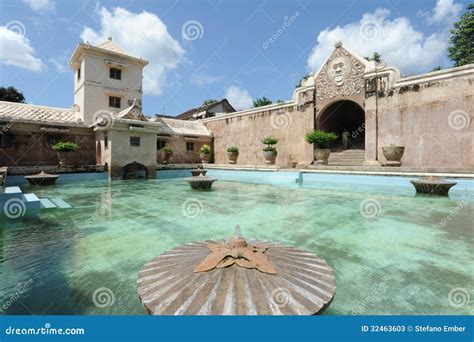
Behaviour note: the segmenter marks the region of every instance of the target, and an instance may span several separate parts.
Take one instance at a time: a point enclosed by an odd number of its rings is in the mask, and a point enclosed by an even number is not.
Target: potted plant
[[[404,153],[405,146],[398,146],[394,144],[390,144],[389,146],[382,147],[382,151],[386,160],[385,166],[401,166],[401,159]]]
[[[173,150],[170,146],[166,145],[166,146],[162,148],[162,152],[161,153],[163,164],[167,164],[168,163],[171,156],[173,152]]]
[[[229,160],[229,164],[236,164],[239,155],[239,151],[238,147],[235,146],[231,146],[227,148],[228,158]]]
[[[73,165],[75,164],[74,153],[79,147],[80,146],[76,143],[72,142],[64,142],[60,141],[52,146],[52,149],[57,152],[58,157],[60,166],[69,165]]]
[[[305,139],[308,143],[315,145],[314,153],[314,157],[316,161],[316,164],[327,165],[329,156],[330,154],[329,143],[337,139],[339,136],[332,132],[328,132],[321,130],[316,130],[306,134]]]
[[[268,136],[261,139],[261,142],[265,145],[267,145],[263,148],[263,152],[266,164],[275,164],[275,162],[277,155],[277,151],[275,147],[273,146],[278,143],[278,139],[276,137],[272,136]]]
[[[200,157],[203,164],[208,163],[210,159],[211,151],[211,147],[207,144],[205,144],[201,146],[200,151]]]

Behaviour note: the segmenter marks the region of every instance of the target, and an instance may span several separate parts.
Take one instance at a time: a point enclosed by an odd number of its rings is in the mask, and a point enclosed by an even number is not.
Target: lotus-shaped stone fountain
[[[200,174],[200,175],[188,178],[186,178],[186,180],[190,185],[192,189],[199,190],[210,190],[212,186],[212,184],[218,179],[214,179],[204,175]]]

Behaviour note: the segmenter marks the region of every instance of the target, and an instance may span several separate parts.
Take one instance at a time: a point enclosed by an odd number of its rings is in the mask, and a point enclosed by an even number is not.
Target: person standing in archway
[[[344,130],[341,135],[341,138],[344,150],[346,150],[349,142],[350,136],[350,134],[347,129],[344,129]]]

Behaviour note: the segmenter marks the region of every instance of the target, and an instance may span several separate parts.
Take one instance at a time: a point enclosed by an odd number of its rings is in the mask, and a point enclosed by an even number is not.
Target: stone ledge
[[[44,171],[47,173],[57,174],[78,173],[104,172],[106,171],[104,165],[85,165],[81,166],[68,166],[61,167],[55,166],[18,166],[8,167],[8,175],[29,175],[38,173]]]

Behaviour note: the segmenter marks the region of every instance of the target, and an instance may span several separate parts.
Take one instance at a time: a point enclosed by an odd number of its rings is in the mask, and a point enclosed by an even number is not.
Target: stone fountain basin
[[[185,179],[190,185],[192,189],[199,190],[210,190],[212,186],[212,184],[218,179],[214,179],[207,176],[206,176],[201,175]]]
[[[447,196],[449,191],[451,187],[455,186],[458,183],[442,179],[430,178],[423,178],[421,179],[415,179],[410,181],[415,188],[417,193],[433,195]]]

